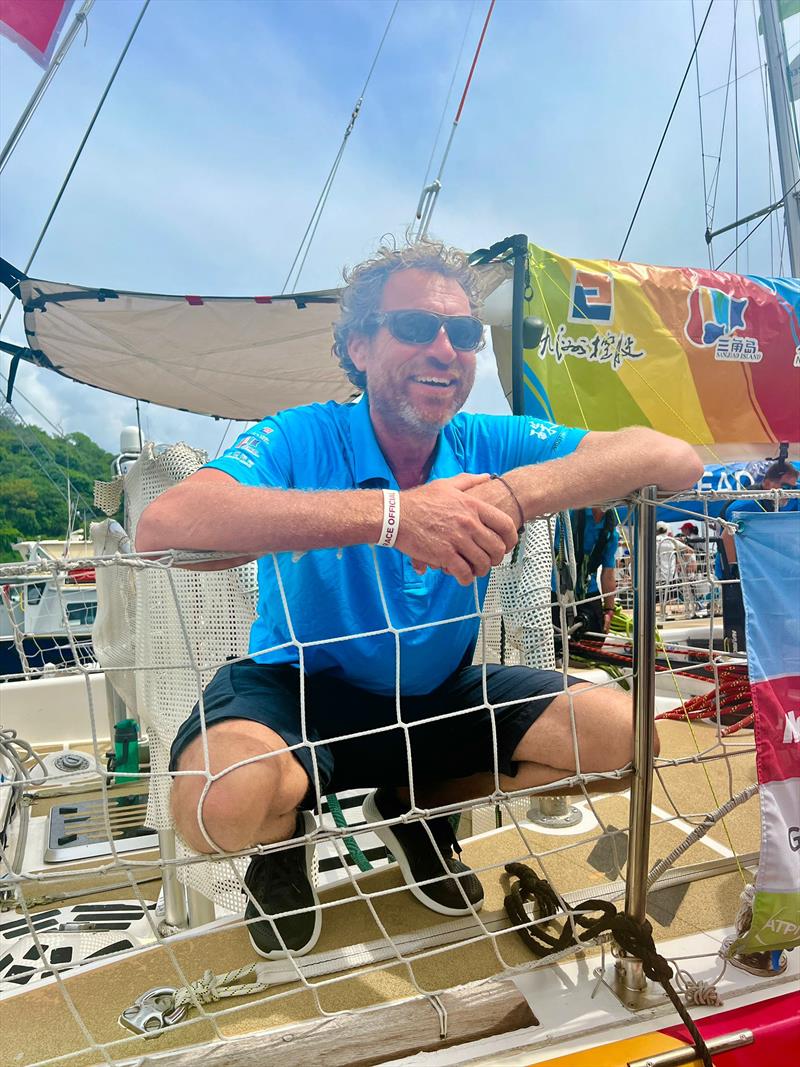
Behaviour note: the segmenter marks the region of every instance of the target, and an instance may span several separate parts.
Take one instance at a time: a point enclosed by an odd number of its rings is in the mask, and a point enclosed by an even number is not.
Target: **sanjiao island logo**
[[[763,354],[759,348],[758,339],[737,333],[746,329],[745,313],[749,303],[748,297],[736,298],[718,289],[699,285],[688,294],[688,316],[685,328],[685,333],[689,341],[698,348],[714,346],[714,358],[719,361],[729,361],[749,363],[759,363],[763,358]]]

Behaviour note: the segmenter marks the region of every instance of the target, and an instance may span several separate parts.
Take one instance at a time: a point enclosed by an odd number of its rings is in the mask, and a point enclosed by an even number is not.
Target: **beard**
[[[384,421],[414,438],[426,439],[436,434],[448,424],[465,403],[474,383],[474,373],[464,373],[458,387],[447,402],[429,406],[416,402],[398,385],[389,381],[366,383],[371,408],[380,414]]]

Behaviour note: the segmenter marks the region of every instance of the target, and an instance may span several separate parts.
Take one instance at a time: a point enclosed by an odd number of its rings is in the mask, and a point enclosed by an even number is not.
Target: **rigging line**
[[[57,425],[43,412],[19,389],[15,387],[14,392],[15,399],[21,399],[48,425],[60,436],[63,431],[63,427]],[[2,410],[2,404],[14,411],[20,419],[22,417],[11,402],[0,399],[0,410]],[[0,381],[7,385],[8,379],[1,369],[0,372]]]
[[[8,420],[15,435],[20,443],[54,487],[65,502],[70,503],[68,493],[65,493],[63,488],[55,481],[47,467],[36,454],[24,439],[13,419],[9,418]],[[84,511],[93,515],[97,514],[83,500],[79,493],[77,495],[79,501],[83,502],[84,506]],[[53,463],[56,469],[60,470],[59,466],[44,446],[41,446]]]
[[[461,62],[467,38],[474,16],[477,0],[472,0],[469,17],[466,22],[457,58],[454,67],[444,104],[442,109],[438,127],[436,133],[423,180],[423,188],[427,185],[434,157],[437,149],[456,78]]]
[[[381,53],[399,4],[399,0],[395,0],[394,4],[359,96],[354,106],[339,149],[308,223],[283,285],[281,295],[286,292],[296,265],[306,247],[294,279],[294,284],[296,288],[312,243],[331,188],[348,140],[361,110],[365,94]]]
[[[723,108],[723,112],[718,153],[716,158],[717,160],[713,182],[714,186],[711,213],[711,224],[709,228],[713,230],[713,224],[717,193],[718,192],[721,169],[722,154],[727,117],[731,80],[731,75],[733,60],[733,40],[732,40],[729,55],[726,90]]]
[[[223,444],[232,424],[233,419],[229,419],[222,436],[220,440],[213,458],[216,460],[220,453]]]
[[[47,231],[79,160],[101,110],[147,9],[151,0],[144,0],[141,10],[113,70],[109,80],[80,143],[25,267],[23,271],[27,274]],[[9,313],[17,298],[13,296],[0,322],[0,332],[6,321]]]
[[[81,25],[85,26],[88,38],[88,17],[95,0],[84,0],[82,7],[74,16],[74,20],[56,51],[17,123],[0,153],[0,174],[2,172],[21,139],[65,57],[78,34]]]
[[[771,207],[762,217],[759,221],[745,236],[728,255],[714,269],[719,270],[755,232],[779,207],[783,206],[786,198],[800,183],[800,179],[797,179],[780,200],[775,203]]]
[[[763,69],[763,64],[760,64],[737,76],[736,80],[740,81],[752,74]],[[703,98],[725,89],[729,83],[722,83],[714,88],[706,91],[700,94]]]
[[[704,213],[707,228],[710,228],[709,212],[708,191],[705,157],[704,132],[701,95],[700,90],[699,57],[696,53],[695,58],[695,66],[698,101],[699,127],[701,155],[702,174],[704,197]],[[697,41],[694,0],[691,3],[693,38]],[[707,250],[710,268],[712,264],[712,253],[709,246]]]
[[[485,38],[496,0],[490,0],[489,6],[458,108],[453,123],[448,141],[444,151],[437,176],[433,183],[423,189],[417,208],[416,217],[419,221],[417,236],[418,240],[425,236],[435,207],[445,167],[454,138],[466,100]]]
[[[652,163],[619,253],[617,259],[621,260],[629,237],[637,217],[657,161],[683,90],[684,85],[687,79],[712,8],[715,0],[709,0],[709,2],[702,25],[695,41],[693,49],[665,127],[660,140]]]

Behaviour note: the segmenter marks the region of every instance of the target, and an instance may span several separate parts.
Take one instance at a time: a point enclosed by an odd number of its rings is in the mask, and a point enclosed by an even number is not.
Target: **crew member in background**
[[[734,536],[724,527],[718,544],[714,570],[717,580],[723,582],[722,589],[723,624],[725,637],[728,647],[733,651],[742,652],[746,647],[745,618]],[[797,488],[798,472],[782,452],[782,456],[767,469],[759,488],[765,490],[792,490]],[[765,512],[770,513],[776,511],[776,502],[772,499],[758,500],[734,500],[725,505],[720,515],[721,520],[744,513]],[[800,509],[800,499],[778,496],[777,511],[796,511]]]
[[[616,571],[616,553],[620,542],[615,509],[592,508],[574,510],[569,513],[576,564],[576,578],[574,592],[577,629],[573,630],[574,637],[589,633],[595,635],[608,634],[613,616],[617,590]],[[565,565],[564,553],[559,552],[562,543],[559,524],[556,529],[555,544],[557,570]],[[554,606],[554,623],[560,629],[558,604]]]
[[[793,490],[797,488],[798,480],[798,470],[790,463],[780,459],[770,467],[764,475],[761,487],[764,490]],[[770,499],[731,501],[725,509],[725,514],[763,512],[771,513],[776,510],[775,500]],[[719,579],[725,576],[725,563],[731,569],[737,560],[734,536],[725,527],[722,536],[725,557],[719,551],[715,565],[715,574]],[[792,498],[779,496],[777,510],[781,512],[788,511],[796,511],[800,509],[800,500],[796,497]],[[735,574],[727,574],[728,577],[738,577],[738,565]]]

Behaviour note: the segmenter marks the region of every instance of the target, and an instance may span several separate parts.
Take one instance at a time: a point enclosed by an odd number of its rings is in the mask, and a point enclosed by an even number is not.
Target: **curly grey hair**
[[[355,366],[348,352],[349,338],[354,333],[370,334],[376,329],[370,320],[380,307],[384,288],[389,277],[397,271],[415,269],[432,272],[456,280],[462,287],[469,300],[472,313],[477,314],[481,305],[479,278],[466,253],[427,237],[398,248],[385,243],[380,246],[374,256],[353,268],[345,268],[343,273],[346,287],[342,295],[340,317],[334,325],[334,342],[332,351],[350,380],[357,389],[364,391],[366,387],[366,375]]]

